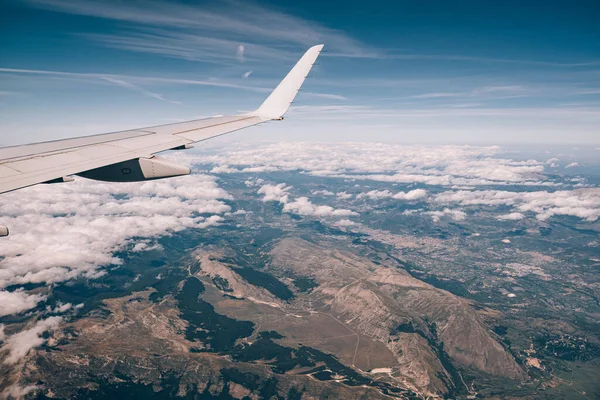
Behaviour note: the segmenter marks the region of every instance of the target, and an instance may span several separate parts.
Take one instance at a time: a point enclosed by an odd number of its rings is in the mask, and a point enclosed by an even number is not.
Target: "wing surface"
[[[140,158],[149,158],[159,152],[178,148],[272,120],[282,119],[319,54],[324,45],[317,45],[308,50],[260,107],[252,113],[230,116],[222,116],[177,123],[55,141],[0,148],[0,193],[6,192],[115,164]]]

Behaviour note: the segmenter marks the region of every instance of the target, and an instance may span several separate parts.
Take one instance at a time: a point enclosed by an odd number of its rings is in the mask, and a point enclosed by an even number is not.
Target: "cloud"
[[[378,52],[340,31],[331,29],[317,23],[281,12],[274,7],[267,7],[249,3],[225,3],[214,6],[196,7],[190,4],[161,1],[150,1],[140,8],[138,4],[116,1],[98,2],[87,0],[28,0],[31,5],[55,11],[126,22],[127,29],[111,35],[97,35],[91,38],[107,46],[140,52],[146,52],[187,59],[199,59],[205,61],[230,62],[239,59],[239,47],[243,46],[244,60],[250,52],[255,60],[267,62],[275,58],[288,58],[290,54],[289,47],[307,48],[315,44],[324,43],[332,50],[331,56],[360,57],[379,57]]]
[[[578,167],[580,164],[576,162],[573,162],[564,167],[567,168],[571,168]]]
[[[230,195],[218,186],[214,178],[208,175],[194,174],[185,177],[134,183],[104,183],[77,178],[75,182],[53,185],[39,185],[3,195],[3,223],[11,227],[11,235],[0,241],[0,290],[14,284],[62,282],[80,277],[93,278],[101,276],[103,266],[120,264],[121,260],[112,254],[117,251],[143,251],[151,249],[156,238],[186,229],[202,229],[220,224],[224,219],[218,215],[232,211],[221,199],[231,199]],[[32,307],[44,297],[20,291],[6,292],[0,291],[2,298],[2,311],[4,315],[23,311]],[[144,241],[144,246],[137,245]]]
[[[463,221],[466,217],[466,213],[462,211],[445,208],[444,210],[440,211],[432,211],[424,212],[423,214],[431,216],[433,222],[439,222],[441,218],[445,217],[449,217],[455,221]]]
[[[35,307],[40,302],[46,299],[46,296],[39,294],[28,294],[22,288],[11,292],[4,290],[0,290],[0,317],[20,313]]]
[[[162,101],[174,104],[181,104],[181,102],[169,100],[165,98],[160,94],[144,90],[137,86],[126,81],[110,77],[101,77],[106,81],[113,83],[120,86],[140,93],[148,97],[154,98]]]
[[[74,307],[71,303],[66,303],[58,302],[56,306],[53,309],[49,306],[46,307],[47,311],[54,313],[64,313]]]
[[[163,77],[124,75],[118,74],[92,73],[82,73],[66,71],[40,70],[25,69],[5,68],[0,68],[0,73],[12,74],[35,75],[54,77],[60,77],[77,81],[96,82],[104,82],[117,83],[114,81],[121,81],[127,84],[131,85],[131,81],[142,83],[153,83],[157,84],[161,83],[183,85],[188,86],[193,85],[237,89],[261,93],[270,93],[273,88],[251,86],[228,82],[216,79],[198,80],[200,79],[183,79]]]
[[[590,221],[596,221],[600,216],[600,189],[596,188],[585,188],[587,189],[566,190],[550,192],[549,191],[515,192],[494,190],[456,191],[447,191],[436,195],[432,201],[444,204],[456,203],[465,206],[497,206],[501,205],[510,206],[518,213],[533,212],[538,220],[546,220],[555,215],[564,215],[576,217]]]
[[[4,341],[6,336],[5,335],[5,328],[4,324],[0,324],[0,342]]]
[[[210,173],[220,174],[229,173],[235,173],[240,172],[240,171],[234,168],[231,168],[227,165],[219,165],[221,166],[217,166],[211,169]]]
[[[551,168],[555,168],[558,167],[558,162],[560,162],[561,161],[557,158],[551,158],[546,161],[546,164],[550,165]]]
[[[425,198],[427,195],[427,191],[423,189],[416,189],[405,193],[406,192],[399,192],[392,196],[393,199],[404,200],[415,200]]]
[[[4,390],[0,394],[0,398],[13,399],[21,399],[36,390],[41,389],[41,386],[35,385],[28,385],[24,387],[14,384],[9,386]]]
[[[283,204],[287,203],[289,199],[289,190],[293,187],[287,186],[284,182],[276,185],[272,185],[268,184],[261,186],[257,192],[259,194],[263,194],[264,196],[262,200],[263,202],[274,201],[279,202]]]
[[[515,212],[511,213],[502,215],[496,217],[496,219],[501,220],[511,220],[509,221],[519,220],[525,218],[525,215],[521,213],[517,212]]]
[[[350,220],[346,219],[342,219],[340,220],[335,222],[334,225],[337,226],[343,227],[347,227],[351,226],[356,225],[356,223]]]
[[[299,197],[295,201],[284,204],[283,212],[287,212],[307,216],[317,216],[321,217],[338,216],[348,216],[359,215],[355,212],[347,209],[335,209],[330,206],[319,206],[315,205],[306,197]]]
[[[17,363],[25,357],[26,357],[30,350],[45,343],[47,339],[42,337],[42,334],[47,331],[56,329],[62,320],[62,317],[54,316],[46,319],[38,321],[34,327],[22,331],[11,336],[6,339],[1,350],[4,352],[8,352],[8,356],[4,360],[4,364],[12,365]]]
[[[220,165],[225,165],[231,170],[237,168],[239,172],[266,171],[289,171],[298,170],[317,176],[323,176],[335,178],[369,180],[394,183],[419,183],[427,185],[460,186],[505,185],[553,185],[545,179],[544,170],[546,163],[533,160],[513,160],[498,156],[502,149],[495,146],[482,147],[472,146],[441,146],[395,145],[379,143],[358,142],[332,143],[284,142],[239,149],[225,149],[217,155],[212,155],[204,158],[204,162]]]
[[[348,98],[344,96],[338,94],[326,93],[318,93],[306,91],[299,92],[301,96],[305,96],[321,98],[333,100],[340,100],[344,101],[349,99]]]
[[[335,194],[335,193],[328,190],[314,190],[310,193],[314,195],[329,196],[334,196]]]
[[[245,61],[244,55],[245,53],[245,46],[241,44],[239,45],[238,46],[236,52],[236,56],[238,60],[238,61],[243,62]],[[246,77],[247,79],[247,76]]]
[[[376,199],[392,198],[398,200],[405,200],[409,201],[423,198],[427,196],[427,192],[422,189],[417,189],[407,192],[399,192],[394,195],[391,191],[387,190],[373,190],[365,193],[361,193],[356,196],[357,199],[365,198],[378,200]]]
[[[361,199],[365,198],[378,200],[377,199],[389,198],[393,196],[393,193],[388,190],[373,190],[365,193],[361,193],[357,195],[356,196],[357,199]]]
[[[253,71],[251,70],[244,72],[241,77],[243,78],[241,79],[246,79],[251,75]]]
[[[337,192],[336,194],[337,198],[343,200],[347,200],[353,197],[353,195],[348,193],[344,191],[345,192]]]

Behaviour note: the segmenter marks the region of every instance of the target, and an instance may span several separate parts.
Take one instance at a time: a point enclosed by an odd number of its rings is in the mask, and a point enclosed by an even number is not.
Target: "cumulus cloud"
[[[11,336],[6,339],[2,349],[3,352],[7,352],[8,354],[4,360],[4,364],[12,365],[17,363],[24,358],[28,354],[30,350],[45,343],[48,340],[41,336],[44,332],[56,329],[62,320],[62,317],[54,316],[46,319],[38,321],[34,327],[22,331]]]
[[[600,188],[587,188],[585,189],[568,190],[549,192],[549,191],[515,192],[494,190],[456,191],[446,191],[435,196],[434,201],[443,204],[457,203],[464,206],[482,205],[493,206],[503,205],[510,206],[518,213],[531,212],[536,213],[536,219],[545,220],[555,215],[565,215],[577,217],[589,221],[596,221],[600,216]]]
[[[576,162],[573,162],[565,166],[565,168],[571,168],[578,167],[580,164]]]
[[[404,200],[408,200],[408,201],[420,199],[425,198],[427,195],[427,191],[426,191],[422,189],[416,189],[408,192],[399,192],[392,196],[393,199]]]
[[[263,194],[264,196],[262,200],[263,202],[274,201],[279,202],[283,204],[287,203],[289,199],[289,190],[293,187],[287,186],[284,182],[279,184],[273,185],[268,184],[261,186],[257,192],[259,194]]]
[[[315,205],[306,197],[300,197],[292,202],[285,204],[283,211],[300,215],[309,216],[318,216],[322,217],[335,216],[346,216],[359,215],[355,212],[347,209],[335,209],[330,206],[319,206]]]
[[[0,290],[0,317],[20,313],[35,307],[40,302],[46,299],[46,296],[39,294],[29,294],[22,289],[21,289],[10,292],[5,290]]]
[[[345,200],[349,199],[353,197],[353,195],[348,193],[344,191],[345,192],[337,192],[336,195],[338,199]]]
[[[328,190],[314,190],[310,192],[312,193],[311,194],[315,195],[330,196],[334,196],[335,194],[335,193]]]
[[[348,219],[342,219],[340,220],[335,222],[334,224],[335,226],[346,227],[356,225],[356,223]]]
[[[393,193],[388,190],[373,190],[365,193],[361,193],[356,196],[357,199],[361,199],[365,198],[378,200],[377,199],[389,198],[393,196]]]
[[[424,212],[423,214],[431,216],[433,222],[438,222],[444,217],[449,217],[455,221],[463,221],[466,217],[466,213],[462,211],[445,208],[444,210],[440,211],[432,211]]]
[[[226,149],[218,154],[204,157],[204,162],[235,167],[241,172],[251,172],[257,169],[269,171],[287,171],[298,170],[314,175],[350,179],[370,180],[397,183],[420,183],[428,185],[459,186],[500,185],[516,184],[525,185],[551,185],[553,182],[544,182],[544,169],[547,163],[534,160],[513,160],[498,156],[501,151],[500,147],[394,145],[379,143],[322,143],[284,142],[249,148]]]
[[[404,200],[408,201],[415,200],[423,198],[427,196],[427,192],[422,189],[417,189],[407,192],[399,192],[394,195],[391,191],[387,190],[373,190],[365,193],[361,193],[356,196],[357,199],[367,198],[370,199],[379,200],[377,199],[392,198],[398,200]]]
[[[227,165],[220,165],[211,169],[210,173],[216,173],[214,174],[225,173],[233,173],[240,172],[240,171],[234,168],[231,168]]]
[[[33,307],[44,298],[40,295],[32,295],[19,291],[10,293],[2,289],[14,284],[62,282],[80,277],[94,278],[102,275],[102,266],[121,263],[120,259],[114,256],[114,252],[122,250],[143,251],[153,248],[152,241],[159,236],[189,228],[204,228],[222,223],[222,217],[215,215],[207,217],[203,214],[222,214],[232,210],[221,199],[232,199],[229,194],[219,187],[213,177],[206,175],[191,175],[184,177],[138,183],[105,183],[79,179],[71,183],[56,185],[39,185],[3,195],[3,223],[11,227],[11,235],[0,241],[0,280],[1,310],[4,315],[20,312]],[[141,241],[146,244],[137,245]]]
[[[265,182],[264,179],[260,178],[255,178],[257,179],[251,178],[244,181],[244,184],[248,187],[253,187],[261,185]]]
[[[519,220],[525,218],[525,215],[521,213],[517,212],[512,212],[514,213],[504,214],[496,217],[496,219],[501,220]]]
[[[63,313],[69,310],[73,307],[71,303],[64,303],[58,302],[58,303],[53,309],[49,306],[47,306],[47,311],[54,313]]]

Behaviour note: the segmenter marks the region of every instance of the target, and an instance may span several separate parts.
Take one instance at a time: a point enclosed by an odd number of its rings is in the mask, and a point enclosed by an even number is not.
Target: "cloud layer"
[[[499,216],[498,219],[505,220],[517,220],[523,218],[525,213],[530,212],[534,214],[538,220],[546,220],[555,215],[564,215],[576,217],[590,221],[596,221],[600,216],[600,188],[586,188],[585,189],[567,190],[551,192],[547,191],[517,192],[493,190],[459,191],[446,191],[435,196],[433,202],[444,204],[456,204],[464,206],[510,206],[516,211],[506,215]]]
[[[304,171],[313,175],[394,183],[419,183],[427,185],[462,186],[505,185],[511,184],[532,185],[550,185],[544,178],[545,163],[534,160],[513,160],[497,156],[501,151],[500,147],[454,146],[423,146],[393,145],[381,143],[325,143],[285,142],[238,150],[226,150],[218,155],[203,157],[202,162],[213,163],[226,168],[219,172],[233,173],[238,172],[283,171]]]
[[[118,264],[122,261],[113,255],[118,250],[143,251],[152,248],[151,242],[145,240],[189,228],[205,228],[219,223],[223,218],[217,214],[229,212],[231,208],[220,199],[231,199],[230,195],[220,188],[213,177],[205,175],[192,175],[185,177],[139,183],[103,183],[80,179],[75,182],[57,185],[40,185],[3,195],[2,223],[11,227],[11,235],[0,242],[0,316],[24,311],[33,307],[45,297],[38,295],[30,295],[22,291],[7,292],[4,288],[16,284],[61,282],[80,277],[94,278],[103,274],[101,267],[110,264]]]

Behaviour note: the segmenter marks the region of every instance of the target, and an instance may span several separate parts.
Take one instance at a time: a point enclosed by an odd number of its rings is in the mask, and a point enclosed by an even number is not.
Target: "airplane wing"
[[[69,175],[75,174],[92,179],[118,182],[156,179],[189,174],[189,169],[159,158],[154,154],[168,150],[190,148],[192,143],[208,139],[271,120],[281,120],[292,102],[324,45],[318,45],[309,49],[257,110],[243,115],[217,117],[90,136],[25,145],[0,148],[0,194],[40,183],[70,181]]]

